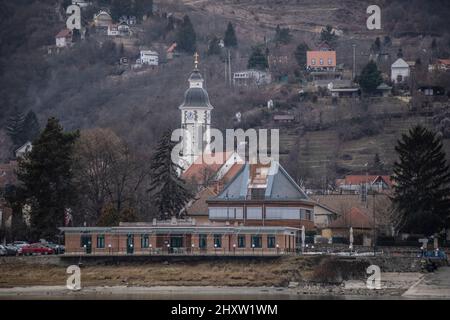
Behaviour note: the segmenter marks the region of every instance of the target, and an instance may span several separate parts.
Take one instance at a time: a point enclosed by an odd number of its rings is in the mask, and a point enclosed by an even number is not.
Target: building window
[[[311,210],[306,210],[306,220],[307,220],[311,221],[312,219],[312,214]]]
[[[214,235],[214,247],[217,248],[221,248],[222,246],[222,236],[220,235]]]
[[[262,248],[262,236],[258,235],[253,235],[251,239],[252,239],[252,248]]]
[[[141,248],[149,248],[149,235],[147,234],[142,234],[141,237]]]
[[[199,237],[199,248],[202,249],[206,249],[207,247],[207,235],[203,234],[200,234]]]
[[[324,61],[321,57],[320,61],[320,65],[323,65],[324,63]]]
[[[246,246],[246,240],[244,235],[239,235],[238,238],[238,248],[245,248]]]
[[[270,248],[275,248],[276,244],[276,240],[275,236],[271,235],[268,235],[267,238],[267,247]]]
[[[332,60],[330,57],[328,60],[328,65],[332,65]]]
[[[103,235],[98,235],[97,238],[97,248],[105,248],[105,236]]]
[[[311,62],[312,65],[315,65],[316,63],[316,59],[312,59]]]

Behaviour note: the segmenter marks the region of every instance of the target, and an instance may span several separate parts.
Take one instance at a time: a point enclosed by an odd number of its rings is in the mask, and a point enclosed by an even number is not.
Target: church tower
[[[210,103],[209,96],[204,87],[204,80],[198,69],[198,60],[199,56],[196,52],[194,56],[194,68],[188,80],[189,84],[189,87],[185,93],[184,102],[178,107],[181,112],[181,128],[187,131],[188,136],[183,137],[183,142],[187,144],[181,160],[180,166],[185,170],[195,161],[197,157],[201,155],[206,144],[205,141],[209,141],[210,139],[211,113],[214,108]]]

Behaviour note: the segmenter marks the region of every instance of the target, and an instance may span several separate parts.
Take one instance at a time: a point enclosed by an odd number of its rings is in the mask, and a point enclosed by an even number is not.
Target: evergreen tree
[[[23,137],[24,143],[28,141],[32,142],[38,137],[40,132],[40,128],[38,120],[36,114],[31,110],[30,110],[25,117],[24,121],[23,132]]]
[[[277,25],[275,37],[275,42],[278,44],[287,44],[292,40],[292,36],[290,33],[290,32],[289,28],[281,28],[279,27],[281,26]]]
[[[214,37],[210,42],[208,48],[208,55],[218,55],[221,53],[221,49],[219,43],[219,39],[216,37]]]
[[[224,39],[224,43],[225,47],[230,48],[239,46],[238,45],[238,43],[234,28],[231,22],[229,22],[225,33]]]
[[[376,153],[373,160],[371,168],[372,173],[375,174],[380,175],[385,173],[384,163],[382,162],[378,153]]]
[[[385,36],[384,39],[383,43],[385,47],[386,46],[387,47],[392,45],[392,41],[390,37],[389,36]]]
[[[268,62],[267,55],[264,54],[260,47],[254,47],[251,56],[249,57],[248,64],[248,68],[251,69],[265,70],[269,68]]]
[[[192,198],[192,194],[188,190],[183,180],[180,179],[177,171],[181,169],[179,165],[173,162],[171,158],[171,154],[172,150],[176,144],[176,142],[171,141],[171,131],[167,131],[162,137],[152,158],[150,178],[151,184],[148,191],[151,196],[152,202],[159,214],[159,219],[166,219],[180,216],[180,212],[185,206],[188,201]]]
[[[378,69],[376,64],[374,61],[370,61],[363,69],[360,76],[359,77],[358,81],[364,93],[371,93],[375,92],[377,87],[382,83],[382,78],[381,73]]]
[[[11,139],[14,144],[15,147],[20,146],[23,144],[23,134],[25,115],[21,112],[16,110],[16,111],[12,116],[11,115],[7,121],[6,131],[8,135]]]
[[[306,43],[302,43],[297,46],[297,47],[294,54],[297,62],[298,64],[302,69],[306,68],[307,59],[306,58],[309,48]]]
[[[188,53],[194,53],[196,49],[196,34],[192,24],[188,15],[185,15],[183,21],[183,22],[178,30],[177,37],[177,49],[179,49]]]
[[[439,232],[444,228],[449,226],[450,208],[450,170],[446,160],[441,138],[434,133],[419,125],[409,130],[409,134],[403,134],[395,149],[399,157],[398,161],[394,165],[394,173],[393,178],[395,182],[394,189],[393,203],[398,213],[397,220],[399,231],[424,234],[429,236]]]
[[[331,25],[327,25],[326,27],[322,29],[320,37],[321,41],[325,42],[332,46],[334,46],[335,43],[337,39],[337,37]]]
[[[375,41],[372,45],[371,50],[374,53],[380,53],[381,51],[381,41],[379,37],[377,37]]]
[[[397,58],[403,58],[403,52],[402,48],[399,48],[397,54]]]
[[[78,136],[78,133],[64,133],[62,128],[58,120],[54,118],[50,118],[45,129],[34,143],[32,151],[23,159],[19,160],[19,164],[18,177],[23,185],[24,193],[30,204],[31,208],[31,229],[34,239],[46,238],[52,240],[57,233],[57,228],[64,224],[64,216],[65,210],[73,204],[74,198],[74,188],[72,180],[73,151],[74,143]]]

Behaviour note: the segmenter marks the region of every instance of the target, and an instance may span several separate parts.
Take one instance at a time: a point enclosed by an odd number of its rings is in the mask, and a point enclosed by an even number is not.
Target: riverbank
[[[208,299],[214,297],[259,299],[260,294],[263,298],[298,299],[320,297],[344,298],[349,297],[400,297],[423,276],[417,272],[415,260],[408,259],[364,258],[341,258],[325,256],[287,256],[274,259],[229,259],[197,261],[181,260],[172,261],[124,262],[107,262],[84,264],[81,268],[81,279],[83,290],[79,292],[72,292],[64,288],[67,278],[65,261],[54,257],[13,257],[0,259],[0,298],[4,299],[29,297],[67,299],[112,299],[133,298],[152,299],[156,297],[167,299]],[[379,264],[382,271],[381,290],[369,290],[366,285],[366,268],[372,264]]]

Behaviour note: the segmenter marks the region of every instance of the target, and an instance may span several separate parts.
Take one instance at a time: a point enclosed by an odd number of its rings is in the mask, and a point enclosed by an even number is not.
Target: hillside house
[[[360,96],[361,91],[359,86],[353,84],[352,81],[348,80],[334,80],[327,85],[327,88],[330,93],[332,97],[348,97],[355,98],[359,96]]]
[[[271,83],[272,81],[271,74],[268,72],[259,70],[251,69],[249,70],[241,71],[233,73],[233,84],[236,86],[263,86]]]
[[[33,147],[31,142],[29,141],[17,149],[15,151],[15,156],[17,159],[22,158],[27,154],[25,153],[31,152]]]
[[[388,97],[391,95],[392,91],[392,87],[386,84],[387,83],[382,83],[376,88],[376,92],[375,95],[383,97]]]
[[[350,193],[359,194],[363,188],[367,185],[368,190],[373,190],[377,192],[383,192],[389,190],[393,187],[393,183],[390,176],[384,175],[349,175],[344,177],[346,178],[336,180],[336,185],[340,192],[345,193]]]
[[[410,76],[410,66],[406,61],[401,58],[400,58],[394,62],[391,66],[391,81],[394,83],[404,83]]]
[[[306,67],[308,71],[335,71],[337,63],[336,58],[336,51],[326,50],[322,50],[318,51],[307,51],[307,62]]]
[[[436,71],[442,71],[447,72],[445,71],[450,71],[450,59],[437,59],[435,63],[434,64],[430,64],[428,68],[429,72]]]
[[[92,3],[91,1],[83,0],[72,0],[72,5],[77,5],[81,8],[85,8],[93,4]]]
[[[141,50],[140,53],[140,62],[142,65],[157,66],[159,65],[159,55],[156,51],[148,50]]]
[[[274,115],[273,118],[274,122],[279,123],[283,123],[288,124],[286,123],[291,123],[295,122],[295,116],[293,115],[286,114],[282,115]]]
[[[110,25],[113,24],[113,20],[111,16],[108,12],[102,10],[95,14],[93,19],[94,25],[97,29],[100,29],[107,30]]]
[[[108,26],[107,36],[119,36],[126,37],[131,35],[131,31],[130,27],[127,23],[123,22],[122,22],[118,24],[112,24]]]
[[[137,20],[136,16],[135,16],[124,15],[119,18],[119,22],[120,24],[123,23],[129,26],[133,26],[137,24]]]
[[[56,35],[55,39],[57,48],[63,48],[67,47],[72,44],[73,37],[73,33],[72,30],[68,29],[63,29]]]

